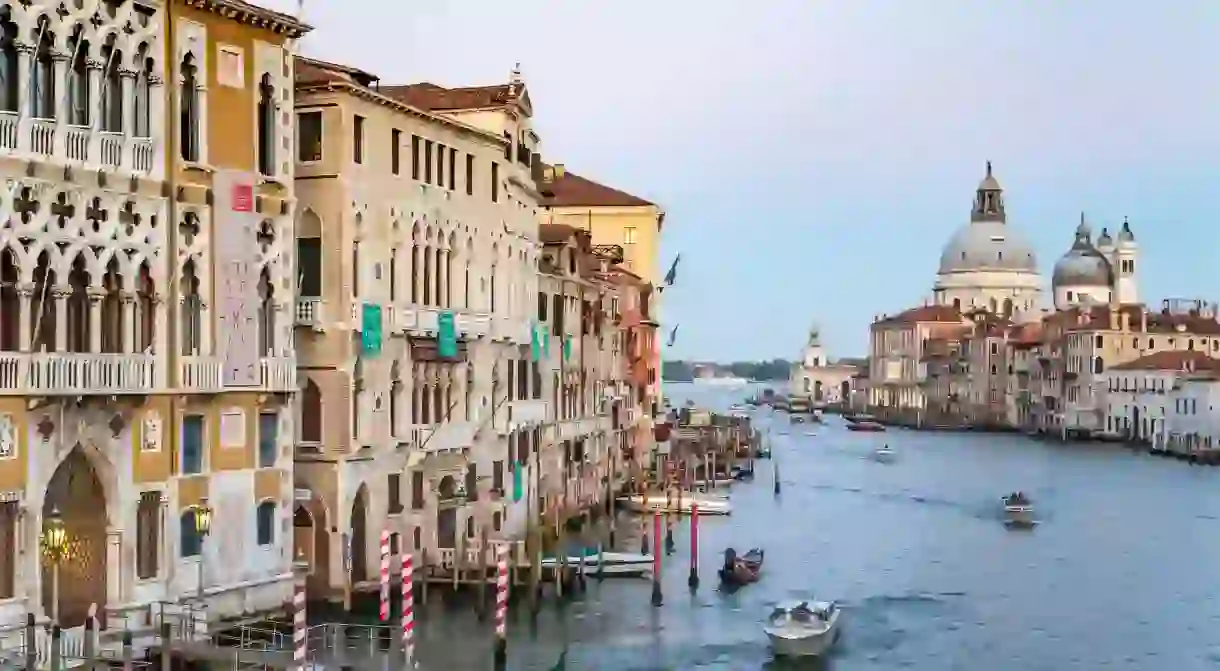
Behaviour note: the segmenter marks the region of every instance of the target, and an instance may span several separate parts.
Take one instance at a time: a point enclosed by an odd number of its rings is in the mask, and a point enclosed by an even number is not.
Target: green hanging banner
[[[519,502],[524,495],[523,476],[523,465],[519,462],[514,462],[513,475],[513,502]]]
[[[361,340],[362,350],[365,355],[374,356],[380,353],[382,346],[382,311],[380,306],[375,304],[363,303],[361,312],[362,324]]]
[[[572,336],[565,335],[563,342],[563,358],[565,362],[570,360],[571,356],[572,344]]]
[[[442,311],[438,316],[438,353],[441,358],[457,358],[457,333],[454,314],[452,311]]]
[[[549,356],[549,341],[545,324],[534,323],[531,329],[531,359],[536,362],[543,358]]]

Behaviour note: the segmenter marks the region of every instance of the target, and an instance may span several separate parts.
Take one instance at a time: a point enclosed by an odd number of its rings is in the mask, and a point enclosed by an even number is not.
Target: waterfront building
[[[618,246],[594,246],[588,231],[561,224],[541,224],[538,234],[543,246],[539,264],[537,326],[532,347],[540,368],[542,395],[551,405],[542,434],[539,455],[534,463],[537,473],[530,473],[541,501],[540,511],[548,521],[560,522],[605,497],[607,485],[618,478],[621,432],[630,412],[624,412],[622,341],[612,315],[620,314],[622,298],[610,269],[624,259]]]
[[[1105,420],[1105,432],[1123,435],[1127,439],[1147,442],[1157,449],[1210,447],[1217,425],[1213,398],[1216,376],[1220,371],[1220,360],[1205,352],[1197,350],[1173,350],[1154,353],[1111,367],[1103,376],[1107,394]]]
[[[291,17],[232,1],[147,3],[126,1],[48,9],[46,5],[5,2],[5,28],[20,36],[2,54],[11,84],[0,98],[0,167],[9,183],[0,220],[6,242],[0,254],[0,628],[24,622],[26,612],[57,621],[74,637],[92,612],[103,629],[138,618],[157,602],[195,600],[212,620],[277,610],[291,594],[291,551],[286,532],[291,506],[291,415],[283,410],[296,384],[288,315],[293,296],[285,241],[292,239],[293,177],[281,149],[291,138],[291,117],[279,113],[290,94],[292,44],[307,28]]]
[[[619,333],[613,336],[612,345],[618,349],[623,370],[621,374],[622,384],[617,394],[619,422],[621,429],[620,443],[623,469],[616,473],[617,477],[640,475],[650,462],[655,430],[652,414],[655,398],[652,390],[656,388],[660,373],[656,358],[658,325],[653,310],[654,291],[652,285],[634,273],[621,267],[609,270],[618,287],[617,300],[612,296],[609,314],[612,325],[616,319]]]
[[[869,406],[878,412],[911,421],[920,421],[925,406],[924,385],[927,372],[923,359],[925,344],[931,339],[956,337],[972,323],[954,306],[938,304],[912,308],[891,316],[879,315],[870,326],[869,373]]]
[[[815,404],[843,405],[849,401],[853,392],[852,383],[860,369],[857,365],[840,361],[831,361],[820,339],[819,329],[815,326],[810,329],[805,347],[801,359],[792,367],[789,394],[806,397]]]
[[[1091,230],[1082,213],[1072,246],[1055,264],[1052,276],[1052,291],[1055,310],[1065,310],[1072,307],[1110,304],[1112,296],[1120,306],[1138,303],[1136,268],[1138,248],[1128,222],[1124,221],[1116,243],[1104,227],[1095,244],[1091,236]]]
[[[561,224],[588,231],[594,247],[617,246],[622,249],[624,267],[650,285],[649,307],[652,315],[659,318],[664,281],[660,261],[660,246],[665,216],[664,210],[654,202],[571,172],[562,163],[550,167],[546,201],[548,223]],[[649,418],[660,413],[660,374],[649,385],[647,403]],[[660,342],[654,338],[650,340],[653,348],[648,368],[659,371],[661,360]]]
[[[428,562],[452,566],[455,554],[503,531],[512,447],[531,437],[524,427],[546,414],[536,362],[529,361],[530,323],[536,290],[538,137],[531,128],[532,108],[523,82],[515,71],[507,85],[448,90],[431,85],[381,86],[375,75],[352,67],[299,58],[296,83],[298,221],[296,238],[300,295],[295,312],[302,384],[296,463],[300,503],[295,520],[298,548],[310,561],[310,589],[318,597],[338,598],[371,586],[377,579],[379,533],[390,530],[393,546],[417,551]]]
[[[984,178],[977,187],[969,222],[957,230],[943,249],[933,290],[934,304],[954,307],[960,311],[983,309],[1009,317],[1037,314],[1040,307],[1041,281],[1033,249],[1008,221],[1003,191],[988,161]]]

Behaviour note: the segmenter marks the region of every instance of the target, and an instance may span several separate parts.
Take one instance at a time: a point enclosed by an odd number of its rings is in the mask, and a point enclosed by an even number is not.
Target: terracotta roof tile
[[[602,184],[565,170],[563,176],[550,182],[547,186],[549,194],[547,205],[554,207],[617,207],[656,206],[652,202],[606,185]]]
[[[909,309],[895,315],[885,317],[875,322],[873,326],[885,327],[924,322],[957,323],[963,321],[963,315],[958,309],[947,305],[929,305]]]
[[[299,84],[322,84],[335,81],[341,81],[367,87],[372,86],[379,78],[374,74],[349,66],[298,56],[295,59],[295,81]]]
[[[1109,370],[1116,371],[1139,370],[1155,371],[1207,371],[1220,372],[1220,359],[1213,358],[1203,352],[1195,350],[1177,350],[1160,352],[1145,356],[1129,362],[1112,366]]]
[[[381,87],[381,92],[390,97],[419,108],[431,111],[449,111],[500,107],[510,104],[516,97],[510,84],[454,88],[446,88],[427,82],[415,84]]]
[[[539,238],[542,243],[547,244],[553,244],[562,243],[579,234],[585,231],[565,224],[548,223],[539,225]]]

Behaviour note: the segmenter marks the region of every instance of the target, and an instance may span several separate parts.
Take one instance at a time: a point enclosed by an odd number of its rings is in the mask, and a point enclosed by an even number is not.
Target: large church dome
[[[942,251],[939,267],[939,274],[985,271],[1037,272],[1037,262],[1032,247],[1015,231],[1007,226],[1002,189],[992,173],[988,162],[986,175],[978,187],[970,222],[956,231]]]
[[[1081,221],[1076,231],[1075,241],[1067,253],[1062,256],[1055,264],[1052,277],[1052,287],[1111,287],[1113,270],[1110,262],[1093,243],[1091,239],[1091,231],[1082,215]],[[1109,237],[1107,233],[1103,231],[1101,242],[1105,244]]]

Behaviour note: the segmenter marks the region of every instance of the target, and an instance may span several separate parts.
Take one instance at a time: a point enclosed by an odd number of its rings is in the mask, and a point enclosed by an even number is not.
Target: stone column
[[[152,344],[155,357],[153,385],[160,388],[168,383],[167,369],[173,359],[170,354],[173,344],[168,341],[168,316],[169,304],[163,293],[158,292],[152,296],[152,307],[154,318],[153,340]]]
[[[444,287],[443,282],[443,270],[444,250],[438,246],[435,250],[433,262],[434,288],[434,305],[440,306],[444,305],[443,296]]]
[[[55,352],[67,352],[68,318],[68,300],[72,293],[71,287],[59,285],[53,288],[51,293],[54,300],[55,320]]]
[[[21,352],[30,352],[32,336],[32,316],[34,285],[22,283],[17,289],[19,300],[19,348]]]
[[[122,564],[122,530],[112,526],[107,529],[106,562],[106,583],[107,601],[106,606],[124,602],[124,577],[126,573]]]
[[[55,118],[56,130],[53,143],[53,155],[63,158],[66,157],[66,133],[64,127],[67,123],[69,118],[68,103],[66,93],[66,79],[67,65],[70,55],[65,53],[56,52],[52,54],[53,68],[53,113]]]
[[[93,131],[102,127],[100,122],[101,108],[101,94],[102,74],[104,63],[98,60],[90,58],[86,62],[86,76],[88,85],[87,116],[89,128]],[[90,132],[88,154],[92,163],[100,163],[101,151],[101,143],[100,136],[95,132]]]
[[[89,322],[90,337],[89,352],[98,353],[102,352],[102,336],[103,332],[102,319],[102,308],[103,300],[107,293],[104,289],[97,287],[90,287],[88,291],[90,315]]]
[[[128,354],[134,353],[137,340],[137,301],[138,297],[135,292],[124,291],[121,295],[122,305],[121,315],[122,323],[122,352]]]
[[[33,102],[31,92],[33,58],[35,47],[29,44],[19,43],[15,45],[18,54],[18,60],[17,75],[19,80],[18,125],[18,139],[17,144],[19,150],[28,152],[31,146],[30,132],[33,109]]]

